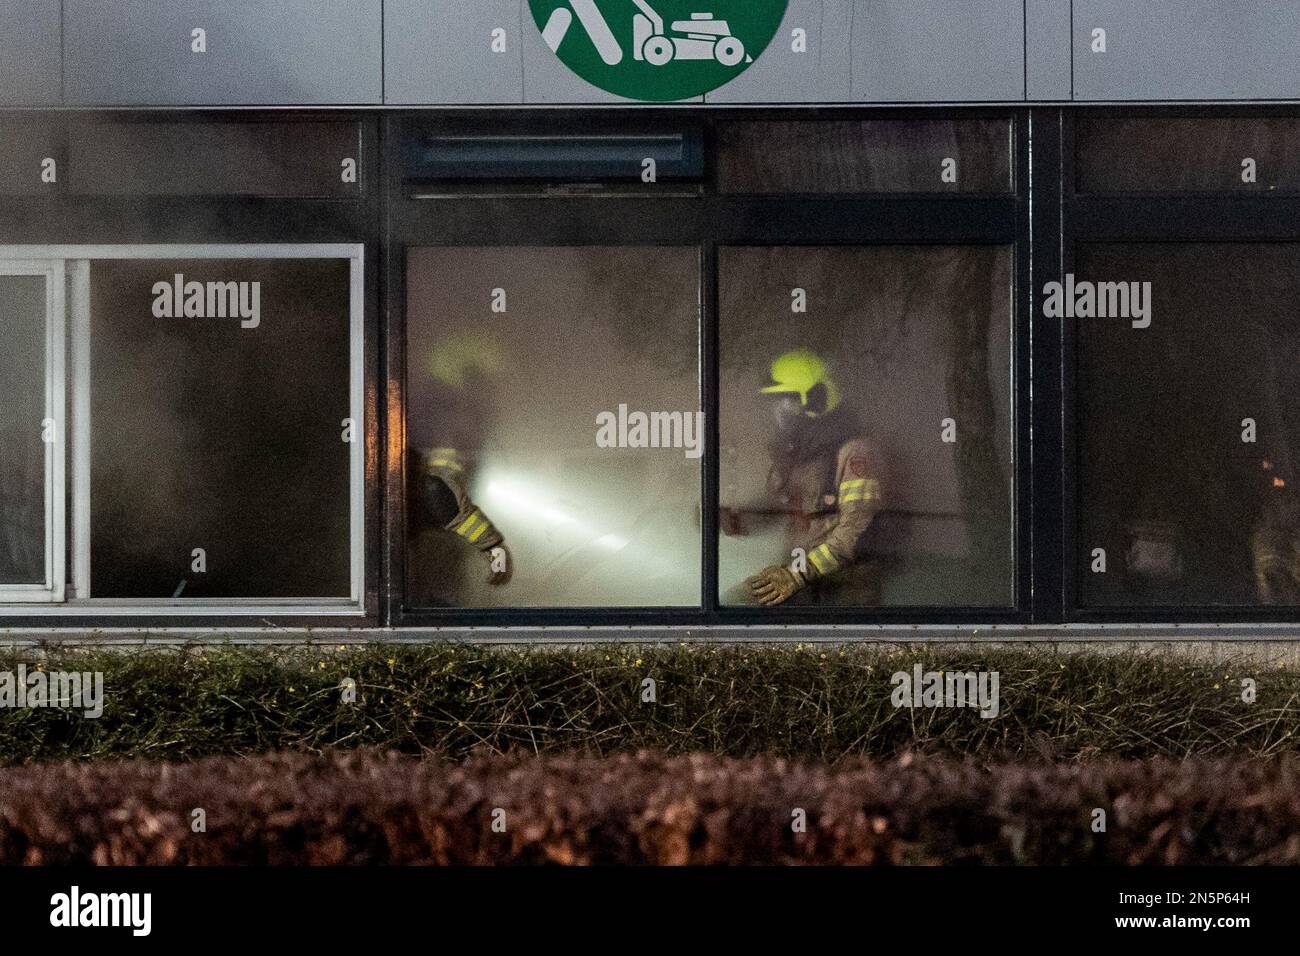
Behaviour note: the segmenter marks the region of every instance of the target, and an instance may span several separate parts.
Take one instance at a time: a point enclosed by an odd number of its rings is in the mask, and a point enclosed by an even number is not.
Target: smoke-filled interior
[[[508,588],[488,587],[488,565],[467,542],[438,527],[413,527],[408,538],[407,600],[417,606],[696,606],[700,598],[700,443],[692,458],[685,447],[599,446],[597,417],[603,414],[673,412],[694,416],[701,409],[699,372],[700,263],[697,249],[684,247],[414,248],[407,258],[407,448],[417,455],[439,447],[455,447],[468,462],[468,494],[503,534],[515,568]],[[420,512],[419,488],[412,485],[411,512]]]
[[[46,279],[38,275],[0,275],[0,381],[4,387],[0,399],[0,480],[4,488],[0,500],[0,585],[42,585],[46,578],[46,445],[44,438],[46,411],[46,356],[47,320]]]

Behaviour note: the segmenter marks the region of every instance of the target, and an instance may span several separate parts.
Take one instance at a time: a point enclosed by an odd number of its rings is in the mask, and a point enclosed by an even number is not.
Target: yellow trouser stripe
[[[483,520],[468,538],[469,542],[476,542],[488,528],[488,524],[486,520]]]
[[[862,479],[854,479],[841,482],[840,487],[841,492],[843,492],[857,488],[861,488],[869,480],[864,478]]]
[[[429,462],[429,468],[437,468],[442,467],[451,469],[457,471],[463,471],[463,465],[455,460],[449,459],[434,459]]]
[[[469,531],[478,521],[480,516],[477,511],[472,513],[462,524],[455,529],[455,533],[462,536],[468,535]]]

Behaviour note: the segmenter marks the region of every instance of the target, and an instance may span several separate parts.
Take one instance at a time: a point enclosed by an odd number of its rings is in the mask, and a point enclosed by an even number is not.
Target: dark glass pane
[[[219,598],[344,597],[349,596],[349,447],[343,440],[342,421],[349,416],[350,262],[341,260],[146,260],[91,263],[92,431],[92,596],[130,598]],[[182,282],[182,304],[202,302],[203,317],[174,313],[176,281]],[[203,549],[207,571],[194,571],[194,549]]]
[[[1080,119],[1076,131],[1077,188],[1080,192],[1101,193],[1146,192],[1195,192],[1294,193],[1300,190],[1300,118],[1099,119]]]
[[[42,425],[46,412],[46,333],[47,305],[45,276],[0,276],[0,493],[0,584],[44,585],[46,581],[46,536],[45,513],[46,453]]]
[[[24,196],[29,195],[48,195],[58,186],[42,180],[43,169],[42,164],[45,159],[57,159],[63,154],[56,131],[50,124],[7,118],[0,126],[0,195]]]
[[[1005,120],[922,121],[902,120],[871,120],[863,121],[792,121],[726,122],[718,126],[718,185],[723,193],[775,194],[787,193],[1005,193],[1011,190],[1010,123]]]
[[[421,607],[694,606],[700,601],[700,452],[698,356],[700,284],[698,253],[695,249],[630,247],[515,248],[420,248],[409,252],[407,283],[408,604]],[[488,583],[499,540],[508,552],[509,582]],[[657,415],[659,447],[649,447],[650,429],[639,433],[634,421],[637,416]]]
[[[721,461],[720,587],[724,604],[754,604],[750,578],[766,568],[799,564],[807,585],[788,599],[793,604],[861,606],[998,605],[1012,604],[1011,330],[1011,248],[884,246],[865,248],[730,248],[720,251]]]
[[[360,164],[358,124],[350,121],[224,122],[89,122],[73,126],[69,133],[69,191],[79,195],[236,196],[326,198],[358,196],[360,172],[354,182],[344,182],[342,160],[351,159]]]
[[[1289,244],[1153,244],[1083,244],[1076,255],[1076,281],[1138,280],[1151,282],[1150,326],[1138,329],[1126,318],[1076,319],[1078,374],[1076,398],[1078,438],[1079,587],[1083,605],[1112,606],[1300,604],[1300,505],[1296,497],[1300,451],[1300,416],[1293,398],[1300,390],[1300,246]],[[1097,549],[1104,551],[1105,569],[1097,562]]]

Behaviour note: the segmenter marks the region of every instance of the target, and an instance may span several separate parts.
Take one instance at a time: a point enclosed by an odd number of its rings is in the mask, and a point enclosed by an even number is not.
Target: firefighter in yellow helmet
[[[513,563],[502,533],[469,495],[475,453],[481,446],[488,427],[490,382],[503,364],[499,348],[492,338],[477,334],[455,334],[440,341],[428,357],[426,386],[418,390],[423,397],[422,407],[411,407],[407,425],[412,442],[408,463],[412,526],[416,537],[432,528],[452,533],[481,554],[488,568],[488,582],[496,587],[508,582],[513,573]]]
[[[775,424],[767,489],[787,519],[789,562],[766,567],[744,581],[751,598],[761,605],[776,606],[799,596],[797,603],[834,603],[836,598],[857,604],[879,603],[879,577],[863,552],[863,537],[881,505],[880,456],[841,403],[841,396],[824,359],[807,349],[797,349],[781,355],[771,365],[772,383],[760,391],[772,397]]]

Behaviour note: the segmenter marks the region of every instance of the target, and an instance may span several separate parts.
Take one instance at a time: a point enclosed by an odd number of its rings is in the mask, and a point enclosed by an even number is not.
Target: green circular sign
[[[529,0],[530,9],[547,45],[576,74],[602,90],[627,98],[649,101],[670,101],[691,98],[716,89],[742,73],[767,47],[781,23],[789,0]]]

